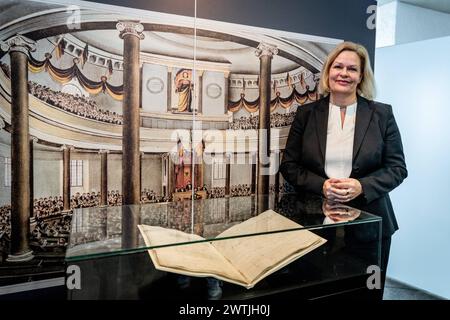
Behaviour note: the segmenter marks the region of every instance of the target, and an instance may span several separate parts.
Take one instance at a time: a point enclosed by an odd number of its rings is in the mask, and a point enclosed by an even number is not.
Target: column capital
[[[2,51],[7,52],[15,52],[13,51],[21,52],[27,55],[28,57],[29,53],[29,52],[33,52],[36,51],[36,42],[22,35],[17,35],[12,37],[5,41],[0,41],[0,47]]]
[[[69,149],[67,150],[72,151],[74,150],[74,146],[68,145],[62,145],[60,148],[61,152],[62,151]]]
[[[107,154],[111,151],[104,149],[100,149],[98,153],[100,154],[104,154],[105,153]]]
[[[313,81],[316,82],[320,81],[320,73],[317,73],[313,75]]]
[[[255,55],[259,58],[260,58],[263,56],[267,56],[272,57],[273,55],[277,55],[279,50],[278,49],[276,46],[270,45],[266,43],[262,42],[261,42],[255,51]]]
[[[144,32],[144,27],[140,22],[136,21],[119,21],[116,25],[116,29],[120,32],[119,36],[122,40],[126,35],[132,35],[137,37],[141,40],[143,40],[145,36],[144,37],[143,30]]]
[[[38,142],[39,139],[38,138],[34,136],[30,136],[30,142],[34,143],[33,144]]]
[[[232,153],[230,152],[225,152],[224,155],[224,159],[226,162],[226,164],[229,164],[230,160],[232,156]]]
[[[6,124],[3,118],[1,116],[0,119],[0,130],[4,129],[6,126]]]

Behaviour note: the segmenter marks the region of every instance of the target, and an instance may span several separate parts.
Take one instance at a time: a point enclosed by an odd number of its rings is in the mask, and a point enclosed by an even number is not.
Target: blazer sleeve
[[[311,111],[303,111],[307,108],[298,108],[298,110],[294,121],[291,126],[285,149],[280,167],[280,171],[286,181],[293,186],[296,190],[300,189],[304,191],[312,192],[317,194],[322,195],[322,187],[326,179],[304,167],[302,164],[302,151],[303,147],[302,144],[305,125],[309,119]]]
[[[367,203],[371,202],[376,199],[385,195],[402,183],[402,181],[408,176],[403,150],[401,136],[392,111],[392,107],[388,106],[387,124],[384,136],[384,142],[382,163],[382,167],[374,171],[363,177],[358,179],[362,185],[363,195]]]

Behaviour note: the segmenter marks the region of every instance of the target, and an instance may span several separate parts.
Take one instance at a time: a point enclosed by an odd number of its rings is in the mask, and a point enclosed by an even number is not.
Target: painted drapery
[[[311,90],[307,84],[305,93],[299,93],[295,87],[293,89],[289,96],[284,98],[280,96],[280,92],[276,91],[276,97],[270,101],[270,111],[273,112],[277,107],[281,107],[285,109],[291,107],[294,102],[300,105],[304,104],[308,101],[315,101],[319,99],[319,95],[317,91],[317,85]],[[237,101],[230,101],[228,106],[228,110],[234,113],[238,111],[242,108],[246,110],[251,113],[258,111],[260,101],[259,97],[251,102],[245,98],[245,93],[241,93],[240,99]]]
[[[107,93],[116,100],[123,100],[123,85],[118,86],[114,86],[108,83],[106,75],[101,77],[100,81],[94,81],[87,78],[78,67],[75,58],[72,67],[65,69],[61,69],[54,66],[50,61],[51,55],[47,54],[45,60],[39,61],[30,55],[28,66],[29,71],[36,73],[44,71],[48,72],[51,77],[56,81],[62,84],[68,83],[74,78],[76,78],[82,87],[89,93],[95,95],[101,93]]]

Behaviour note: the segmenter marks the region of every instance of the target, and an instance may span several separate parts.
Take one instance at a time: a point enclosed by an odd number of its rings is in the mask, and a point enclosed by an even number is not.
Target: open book
[[[212,277],[249,288],[251,288],[262,279],[325,243],[326,240],[307,230],[297,230],[284,232],[242,237],[183,245],[170,246],[148,250],[153,263],[156,269],[190,276],[205,277]],[[272,210],[268,210],[228,229],[221,233],[217,238],[231,237],[239,235],[268,232],[273,231],[300,228],[300,225]],[[155,246],[173,243],[200,241],[206,239],[194,234],[189,234],[176,230],[144,225],[138,225],[147,246]]]

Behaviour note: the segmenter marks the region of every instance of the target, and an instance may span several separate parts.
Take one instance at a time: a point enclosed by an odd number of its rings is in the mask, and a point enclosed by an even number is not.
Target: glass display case
[[[294,194],[276,195],[267,195],[268,211],[256,209],[258,201],[254,196],[183,201],[114,207],[76,209],[73,214],[71,234],[66,259],[68,270],[78,270],[79,282],[67,291],[69,299],[231,299],[248,299],[255,300],[295,298],[308,299],[330,298],[350,296],[369,299],[376,297],[376,292],[367,287],[370,266],[380,266],[381,217],[343,205],[327,201],[319,197]],[[254,281],[244,284],[229,279],[208,263],[216,259],[208,250],[210,245],[228,252],[224,264],[232,263],[241,264],[237,272],[248,276],[245,272],[259,272]],[[175,261],[171,268],[161,262],[164,255]],[[309,244],[300,245],[306,238],[311,240]],[[189,261],[201,271],[196,273]],[[259,265],[262,269],[255,271]]]

